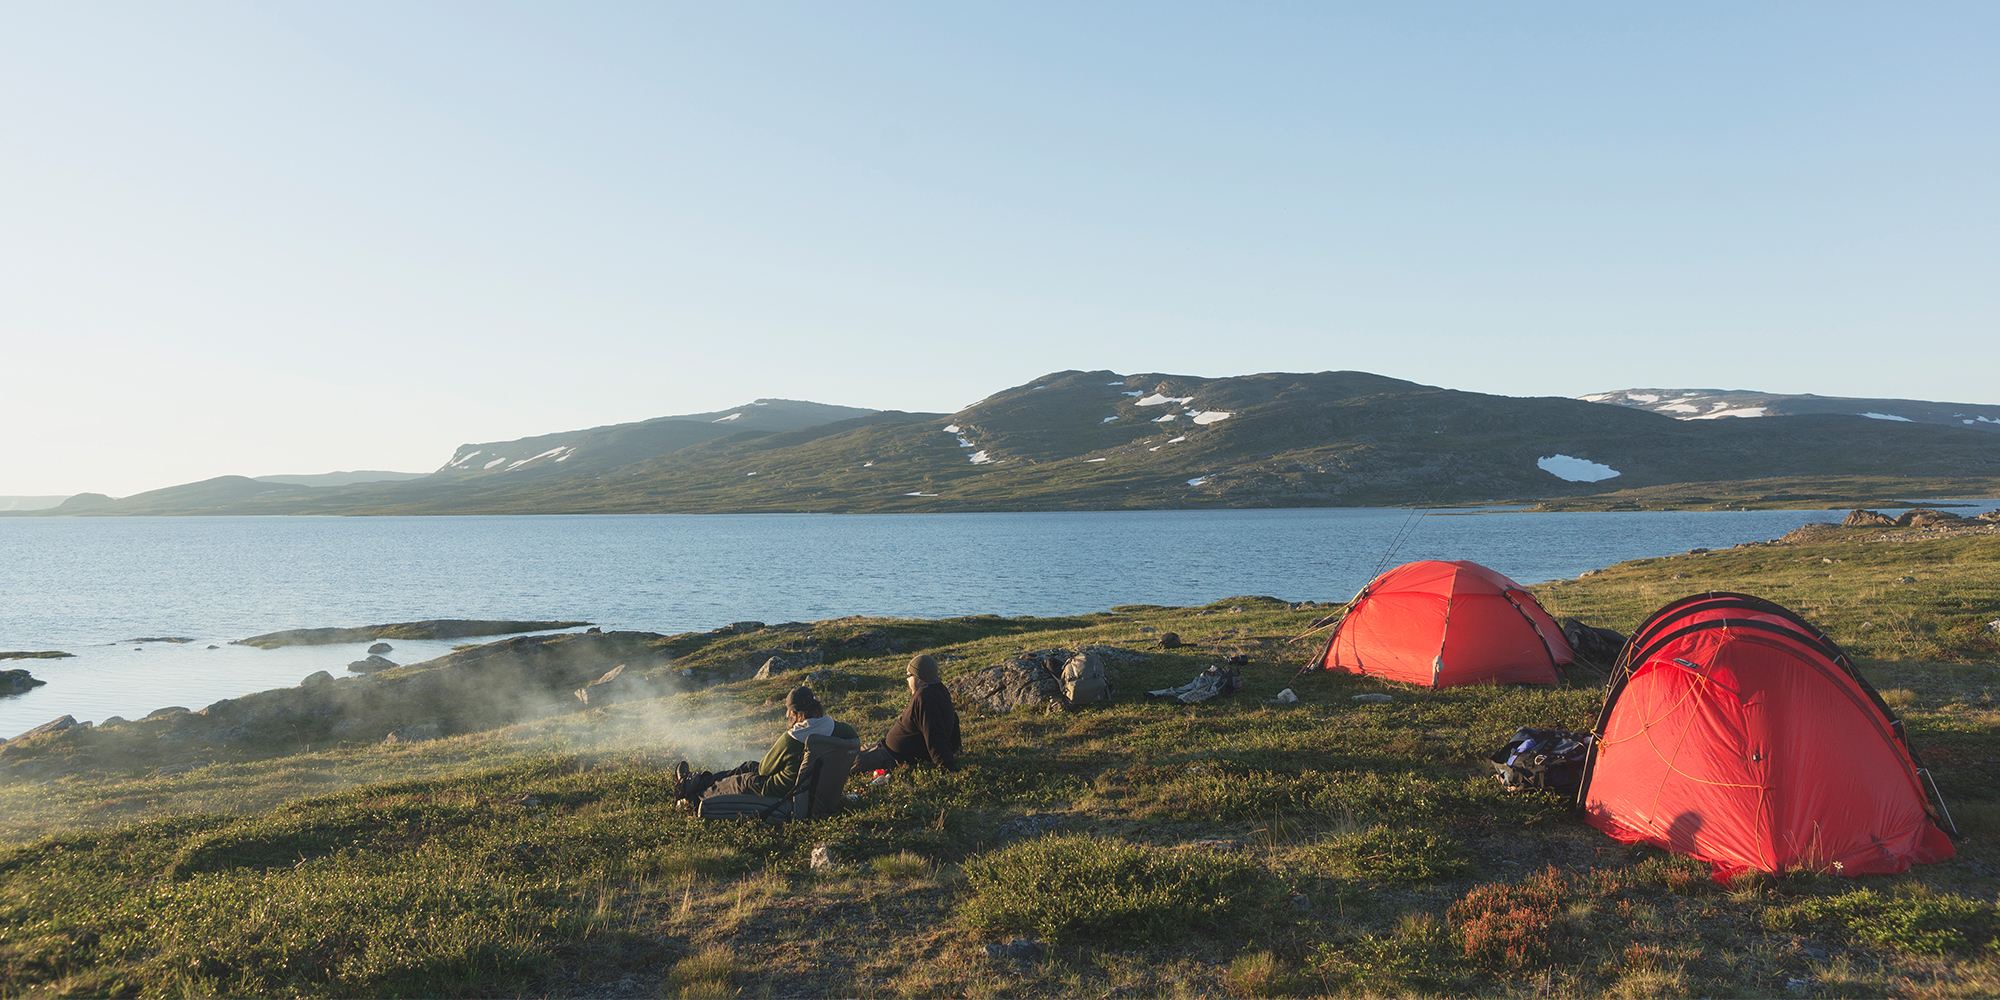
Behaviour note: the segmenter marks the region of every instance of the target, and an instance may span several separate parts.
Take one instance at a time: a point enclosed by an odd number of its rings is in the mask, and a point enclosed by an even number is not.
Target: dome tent
[[[1560,684],[1564,679],[1561,667],[1575,658],[1559,627],[1532,596],[1506,576],[1474,562],[1417,561],[1394,568],[1375,578],[1357,594],[1315,661],[1321,668],[1434,687],[1508,683]]]
[[[1947,813],[1926,798],[1927,773],[1906,739],[1902,724],[1832,640],[1793,613],[1768,601],[1737,593],[1706,593],[1685,598],[1663,607],[1635,632],[1611,679],[1578,795],[1587,822],[1625,843],[1645,843],[1708,862],[1720,881],[1745,871],[1811,870],[1846,875],[1895,873],[1953,856]]]

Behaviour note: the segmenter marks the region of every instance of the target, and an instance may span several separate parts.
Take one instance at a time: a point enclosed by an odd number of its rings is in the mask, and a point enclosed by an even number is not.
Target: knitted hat
[[[906,676],[913,676],[928,683],[938,682],[940,678],[938,666],[934,658],[927,654],[919,654],[909,662],[906,672]]]
[[[809,687],[800,686],[792,689],[787,695],[785,704],[788,711],[797,713],[808,718],[814,718],[824,714],[824,709],[820,701]]]

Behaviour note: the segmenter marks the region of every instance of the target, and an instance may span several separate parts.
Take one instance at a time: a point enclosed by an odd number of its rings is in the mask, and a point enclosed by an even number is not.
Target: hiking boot
[[[675,799],[675,806],[677,810],[683,811],[687,811],[692,808],[692,804],[689,799],[683,798]]]
[[[686,789],[691,779],[692,773],[688,761],[682,760],[676,764],[674,769],[676,792],[677,799],[684,799]]]

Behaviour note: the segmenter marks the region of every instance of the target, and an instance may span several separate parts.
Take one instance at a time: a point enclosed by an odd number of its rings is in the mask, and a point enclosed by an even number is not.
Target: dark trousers
[[[728,794],[759,794],[761,783],[758,773],[759,763],[749,760],[735,769],[721,772],[711,771],[694,772],[682,790],[680,797],[692,800],[700,800],[711,795]]]

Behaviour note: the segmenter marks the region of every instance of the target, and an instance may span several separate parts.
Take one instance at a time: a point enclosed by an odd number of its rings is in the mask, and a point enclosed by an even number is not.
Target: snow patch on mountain
[[[1536,463],[1539,468],[1561,479],[1571,482],[1595,482],[1620,476],[1621,472],[1606,465],[1562,454],[1538,458]]]
[[[1213,476],[1203,476],[1187,480],[1187,485],[1193,487],[1200,486],[1208,482]]]
[[[739,411],[711,421],[713,423],[720,423],[739,419],[743,414]]]
[[[1193,402],[1193,397],[1168,397],[1155,391],[1155,393],[1139,400],[1136,405],[1143,406],[1152,406],[1170,404],[1185,404]]]
[[[995,462],[995,459],[991,458],[986,450],[980,450],[969,456],[970,463],[976,465],[991,464]]]
[[[1908,418],[1891,414],[1873,412],[1860,412],[1861,416],[1872,419],[1902,422],[1915,422]]]
[[[1102,419],[1101,423],[1107,423],[1114,422],[1120,418],[1116,415],[1112,415]]]
[[[1725,408],[1719,409],[1690,418],[1702,420],[1732,417],[1743,418],[1752,418],[1765,416],[1767,407],[1743,407],[1729,408],[1724,404]]]
[[[1190,411],[1190,415],[1194,423],[1201,425],[1212,424],[1227,419],[1232,416],[1232,412],[1214,411]]]

